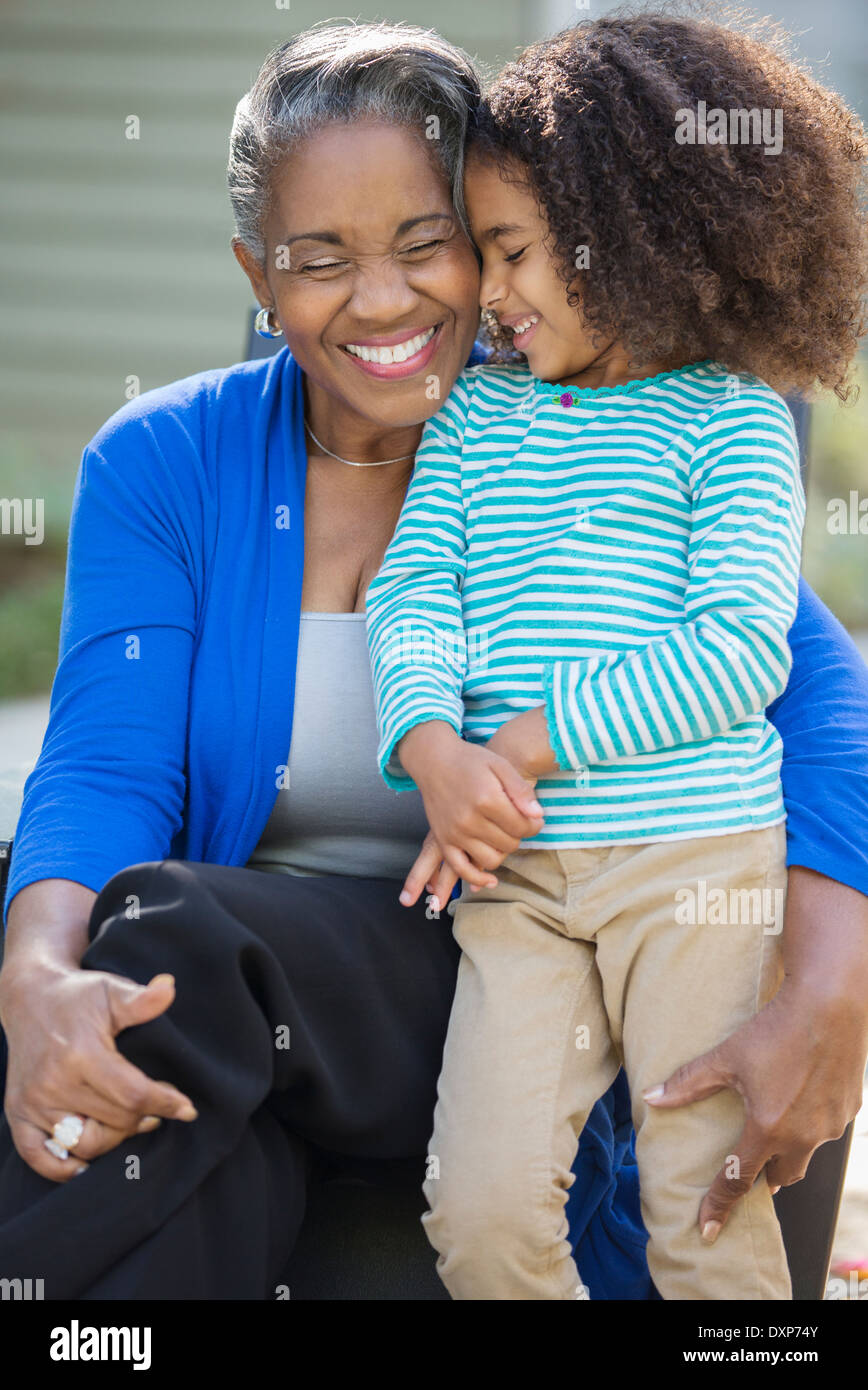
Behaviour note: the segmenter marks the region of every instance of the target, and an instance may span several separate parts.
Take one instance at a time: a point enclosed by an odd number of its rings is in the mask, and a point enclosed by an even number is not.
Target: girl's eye
[[[527,249],[527,247],[525,247],[505,257],[506,262],[511,263],[517,262]]]

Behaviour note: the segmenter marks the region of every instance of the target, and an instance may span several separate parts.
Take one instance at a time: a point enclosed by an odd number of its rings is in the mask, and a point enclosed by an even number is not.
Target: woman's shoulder
[[[117,443],[126,444],[132,435],[140,439],[143,435],[158,444],[164,439],[184,443],[186,447],[204,451],[224,423],[234,435],[243,436],[246,422],[266,406],[286,374],[298,370],[286,347],[272,357],[240,362],[224,367],[207,369],[135,395],[109,417],[88,443],[88,450],[98,453],[114,452]]]

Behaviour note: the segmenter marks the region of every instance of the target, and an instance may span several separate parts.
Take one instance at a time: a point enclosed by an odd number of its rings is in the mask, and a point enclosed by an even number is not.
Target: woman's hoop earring
[[[271,315],[274,310],[270,306],[267,308],[260,308],[256,315],[254,323],[256,333],[260,336],[268,338],[278,337],[282,334],[282,330],[279,325],[275,327],[271,327]]]

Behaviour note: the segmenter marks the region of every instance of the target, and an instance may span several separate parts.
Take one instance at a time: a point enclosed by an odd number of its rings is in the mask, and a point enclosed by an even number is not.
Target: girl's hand
[[[459,876],[444,859],[443,850],[430,829],[418,855],[405,880],[399,899],[406,907],[416,903],[423,888],[431,895],[430,905],[436,914],[445,908]],[[492,874],[487,876],[489,886],[496,885],[496,880]]]
[[[408,906],[416,903],[424,887],[432,896],[431,906],[436,913],[444,909],[460,876],[445,857],[443,850],[433,830],[429,830],[419,854],[406,879],[399,900]],[[506,758],[519,774],[521,780],[533,789],[537,779],[531,770],[526,767],[514,741],[510,739],[508,727],[513,721],[509,722],[494,734],[484,747]],[[489,869],[495,868],[517,847],[521,839],[537,833],[543,821],[535,817],[530,824],[536,826],[518,838],[493,861],[486,863]],[[513,802],[522,815],[522,807],[528,804],[526,791],[522,788],[519,802]],[[497,880],[492,872],[483,878],[485,886],[496,886]],[[471,881],[471,891],[476,891],[479,885]],[[514,789],[517,784],[510,782],[507,791]]]
[[[44,1178],[61,1183],[87,1168],[88,1161],[110,1150],[126,1138],[156,1128],[162,1118],[193,1120],[197,1114],[189,1099],[170,1084],[153,1080],[125,1059],[115,1046],[115,1036],[122,1030],[153,1019],[165,1011],[175,999],[173,977],[159,974],[146,987],[111,973],[73,968],[45,968],[4,979],[0,997],[0,1019],[9,1042],[5,1110],[14,1144],[23,1161]],[[73,1113],[85,1119],[83,1135],[67,1159],[58,1158],[45,1148],[44,1141],[59,1120]]]

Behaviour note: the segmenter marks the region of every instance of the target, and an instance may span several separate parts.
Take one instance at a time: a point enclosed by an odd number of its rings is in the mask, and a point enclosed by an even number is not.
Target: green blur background
[[[45,502],[45,542],[25,547],[22,537],[0,535],[0,700],[48,693],[55,668],[70,504],[81,449],[105,420],[124,403],[127,378],[137,377],[143,391],[192,373],[241,360],[250,292],[228,246],[233,227],[225,184],[226,146],[234,108],[271,46],[323,19],[343,16],[318,0],[79,0],[64,6],[44,0],[8,0],[0,5],[0,234],[3,250],[0,283],[0,497],[42,497]],[[846,409],[831,396],[814,405],[804,573],[868,651],[868,536],[831,536],[827,528],[827,499],[865,494],[868,391]],[[614,4],[569,0],[440,0],[436,7],[417,0],[398,0],[353,12],[353,19],[400,19],[434,28],[475,55],[490,75],[525,44]],[[865,0],[774,0],[770,13],[797,35],[797,51],[866,118],[868,59]],[[125,122],[133,114],[140,120],[140,139],[125,139]],[[863,355],[858,376],[868,381],[868,359]]]

